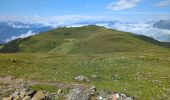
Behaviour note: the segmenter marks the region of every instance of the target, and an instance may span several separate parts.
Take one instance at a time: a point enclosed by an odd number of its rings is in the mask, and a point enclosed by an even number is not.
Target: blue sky
[[[152,18],[152,16],[155,20],[156,18],[161,19],[168,18],[170,14],[170,0],[0,0],[0,18],[1,20],[6,19],[16,20],[22,18],[25,20],[30,18],[35,19],[40,19],[45,20],[45,18],[51,19],[51,18],[59,16],[58,20],[59,19],[67,19],[72,18],[69,20],[76,18],[81,19],[95,19],[95,16],[97,19],[101,19],[105,17],[107,20],[107,17],[112,18],[116,20],[121,19],[127,20],[130,16],[132,20],[136,18],[140,19],[143,18],[143,19]],[[26,17],[25,19],[23,18]]]

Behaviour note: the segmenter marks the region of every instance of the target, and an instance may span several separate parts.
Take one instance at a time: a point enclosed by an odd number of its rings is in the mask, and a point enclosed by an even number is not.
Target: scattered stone
[[[62,93],[62,89],[59,89],[57,93],[57,95],[60,95]]]
[[[126,95],[125,94],[121,94],[121,98],[124,99],[126,98]]]
[[[21,100],[23,99],[19,96],[16,96],[12,99],[15,100]]]
[[[74,79],[79,82],[88,81],[88,80],[84,75],[80,75],[74,78]]]
[[[134,99],[130,97],[127,97],[123,100],[134,100]]]
[[[98,96],[97,99],[98,100],[103,100],[103,97],[102,96]]]
[[[21,92],[19,96],[21,97],[22,100],[25,96],[27,94],[25,92]]]
[[[25,100],[31,100],[31,97],[30,96],[26,96],[22,99]]]
[[[84,90],[80,88],[76,88],[71,90],[70,91],[67,97],[67,100],[90,100],[92,93],[93,95],[95,91],[91,89],[87,90]]]
[[[99,77],[96,75],[91,75],[91,78],[96,79]]]
[[[62,91],[62,84],[61,86],[56,93],[51,93],[44,91],[39,91],[33,90],[31,89],[29,84],[27,83],[24,83],[20,84],[19,88],[14,89],[13,87],[8,85],[9,86],[0,87],[0,93],[6,91],[2,91],[7,88],[11,91],[9,94],[13,94],[12,95],[6,98],[0,99],[3,100],[56,100],[60,99],[69,100],[135,100],[134,98],[130,97],[128,97],[124,94],[117,93],[113,93],[109,91],[97,91],[96,87],[94,86],[93,86],[90,88],[85,87],[81,85],[77,85],[77,84],[70,86],[69,84],[67,87],[69,92],[67,95],[66,93]],[[17,79],[19,80],[13,81],[15,80],[14,78],[10,77],[6,77],[4,78],[0,78],[0,81],[10,82],[14,81],[15,82],[16,83],[21,82],[22,79]],[[80,76],[75,77],[75,80],[80,82],[84,81],[87,82],[88,80],[89,79],[82,75],[78,75]],[[97,78],[96,74],[90,77]],[[166,97],[166,95],[163,96]]]
[[[1,100],[13,100],[13,97],[6,97],[8,98],[4,98]]]
[[[32,90],[26,94],[32,98],[37,92],[36,90],[35,90]]]
[[[32,100],[43,100],[47,97],[46,96],[43,91],[39,91],[33,96]]]

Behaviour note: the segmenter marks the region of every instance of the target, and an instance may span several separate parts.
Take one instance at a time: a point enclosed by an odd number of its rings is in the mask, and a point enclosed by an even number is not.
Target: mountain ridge
[[[65,53],[69,53],[74,54],[78,53],[82,54],[90,53],[94,54],[103,53],[124,52],[129,52],[140,51],[144,50],[145,51],[157,51],[157,49],[161,49],[161,50],[170,48],[169,43],[164,43],[145,36],[136,35],[131,33],[118,31],[117,30],[109,29],[100,26],[92,25],[88,25],[90,26],[76,27],[67,28],[65,27],[56,29],[33,36],[21,39],[17,39],[6,44],[2,47],[0,51],[8,53],[25,52],[29,53],[46,52],[54,53],[58,52],[63,53],[62,51],[66,50],[65,51]]]

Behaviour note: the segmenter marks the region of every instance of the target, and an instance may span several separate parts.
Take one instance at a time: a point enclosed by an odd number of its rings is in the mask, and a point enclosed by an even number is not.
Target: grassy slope
[[[151,41],[146,41],[141,38],[143,36],[139,36],[129,33],[127,33],[109,29],[103,28],[105,27],[91,26],[85,26],[87,27],[73,28],[61,28],[44,33],[34,36],[23,39],[21,39],[15,40],[5,45],[2,49],[2,51],[5,51],[10,52],[11,49],[15,52],[25,52],[29,53],[31,52],[35,53],[40,52],[61,53],[65,53],[84,54],[95,54],[119,52],[124,52],[145,51],[166,51],[164,47],[160,47],[164,45],[164,44],[155,40],[148,38]]]
[[[13,76],[31,79],[38,80],[47,80],[57,82],[72,83],[76,83],[73,78],[76,76],[82,74],[90,78],[91,82],[89,83],[84,83],[84,84],[97,86],[98,89],[105,89],[125,93],[138,98],[142,100],[149,100],[152,96],[155,100],[164,99],[168,99],[164,95],[170,96],[169,88],[170,89],[169,83],[170,77],[169,73],[170,71],[170,54],[150,53],[143,53],[135,52],[133,53],[119,53],[109,54],[87,55],[60,55],[48,54],[50,55],[44,54],[0,54],[0,76]],[[91,79],[90,76],[94,74],[100,77],[96,80]]]
[[[22,48],[24,52],[42,52],[40,53],[27,53],[5,54],[0,54],[0,76],[13,76],[20,77],[37,80],[46,80],[57,82],[72,83],[76,83],[73,78],[76,76],[82,74],[90,78],[91,82],[89,83],[82,83],[84,84],[97,86],[98,89],[105,89],[125,93],[140,99],[143,100],[149,100],[152,98],[155,100],[168,99],[170,96],[170,87],[169,83],[170,77],[169,73],[170,71],[170,53],[168,48],[163,47],[161,43],[157,41],[153,43],[151,43],[155,40],[149,39],[149,42],[144,40],[137,36],[129,33],[125,33],[113,30],[109,30],[101,27],[91,26],[80,28],[71,28],[67,29],[63,28],[46,33],[24,39],[18,41],[19,46],[25,48]],[[100,77],[96,80],[94,80],[89,77],[94,74]],[[48,47],[49,43],[53,43],[55,40],[54,46]],[[162,46],[154,45],[154,43],[158,44]],[[49,91],[53,91],[50,87]],[[29,47],[34,46],[34,49]],[[42,86],[37,88],[43,88]]]

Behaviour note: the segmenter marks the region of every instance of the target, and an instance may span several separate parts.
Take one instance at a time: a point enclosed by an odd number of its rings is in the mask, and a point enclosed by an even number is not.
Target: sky
[[[128,20],[126,21],[132,20],[130,21],[139,20],[155,20],[166,19],[170,19],[170,0],[0,0],[0,20],[4,20],[23,21],[30,21],[35,22],[33,21],[45,22],[60,21],[60,22],[65,21],[69,21],[88,20]]]

